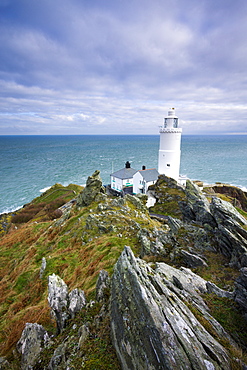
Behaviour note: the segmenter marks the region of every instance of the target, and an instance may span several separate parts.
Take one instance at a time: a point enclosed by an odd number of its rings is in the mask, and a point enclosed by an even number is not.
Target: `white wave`
[[[43,193],[50,189],[51,187],[50,185],[49,187],[45,187],[45,188],[39,190],[39,192]]]
[[[21,208],[22,208],[22,206],[18,206],[16,207],[7,207],[0,211],[0,215],[2,214],[6,214],[17,211],[18,210]]]

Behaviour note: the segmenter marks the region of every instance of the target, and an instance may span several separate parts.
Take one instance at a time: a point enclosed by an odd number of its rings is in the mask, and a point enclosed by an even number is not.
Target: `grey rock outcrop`
[[[113,341],[123,369],[147,370],[168,369],[230,369],[229,359],[225,350],[205,329],[191,312],[174,290],[180,288],[170,288],[171,283],[159,274],[141,259],[135,258],[129,247],[126,247],[115,266],[112,281],[111,314],[111,322]]]
[[[17,344],[17,349],[21,356],[21,370],[31,370],[36,361],[38,356],[45,345],[48,341],[49,337],[47,332],[42,326],[36,323],[27,323],[23,331],[20,339]]]
[[[247,230],[242,227],[247,225],[247,220],[228,202],[222,200],[218,198],[214,197],[210,206],[211,212],[217,223],[217,228],[214,229],[214,234],[217,240],[220,250],[223,254],[231,259],[231,265],[238,268],[247,266],[247,259],[244,257],[247,253]]]
[[[74,317],[77,312],[79,312],[86,303],[86,299],[83,291],[77,288],[68,293],[68,288],[64,281],[58,276],[54,274],[49,276],[48,283],[48,301],[51,308],[53,314],[56,320],[57,328],[57,333],[60,333],[66,326],[67,320]]]
[[[66,325],[66,321],[67,321],[69,317],[68,310],[68,287],[60,277],[54,274],[51,274],[48,279],[48,301],[52,311],[56,320],[57,328],[57,332],[60,333],[64,329]]]
[[[193,268],[201,266],[207,266],[206,262],[199,256],[189,252],[185,250],[181,250],[180,253],[181,256],[185,265],[188,267]]]
[[[96,170],[92,175],[88,177],[86,184],[86,186],[78,196],[77,199],[77,206],[81,207],[82,206],[87,206],[91,204],[100,193],[106,194],[105,193],[105,189],[102,185],[102,181],[100,175],[100,171]]]
[[[54,352],[52,357],[50,361],[48,366],[48,370],[49,370],[70,369],[68,365],[66,355],[66,351],[68,344],[67,342],[66,342],[59,345]]]
[[[84,292],[80,289],[76,288],[69,293],[69,306],[68,308],[69,314],[72,319],[75,317],[76,313],[80,312],[80,311],[86,304],[86,298]]]
[[[247,267],[247,232],[246,227],[247,221],[236,209],[232,204],[213,196],[210,203],[197,185],[188,180],[185,188],[181,188],[173,181],[163,175],[158,178],[157,184],[152,187],[152,191],[157,200],[156,204],[151,211],[164,212],[168,214],[176,213],[176,217],[183,223],[179,228],[179,222],[171,222],[172,218],[168,215],[168,223],[172,232],[176,235],[181,227],[185,227],[188,232],[187,235],[192,235],[188,228],[188,224],[192,225],[199,230],[201,228],[200,232],[196,233],[194,228],[193,235],[194,241],[190,239],[193,248],[204,250],[219,251],[227,257],[230,261],[230,265],[238,268]],[[196,250],[190,250],[193,254]]]
[[[219,198],[215,197],[213,197],[210,206],[210,210],[213,216],[218,224],[228,225],[228,223],[232,224],[232,222],[236,222],[238,224],[243,225],[247,225],[247,221],[236,209],[232,204]]]
[[[47,263],[46,262],[46,258],[44,257],[42,257],[42,261],[40,271],[40,278],[42,279],[44,273],[46,268]]]
[[[235,284],[235,300],[239,305],[245,314],[246,318],[247,316],[247,267],[243,267],[245,268],[241,268],[240,272],[240,276],[236,279]]]
[[[2,357],[0,357],[0,370],[9,370],[13,369],[12,365],[10,364],[6,358]]]
[[[184,216],[184,218],[190,221],[194,220],[203,224],[208,224],[212,227],[216,227],[216,223],[210,211],[210,206],[208,201],[206,197],[202,193],[198,186],[194,184],[188,179],[186,183],[185,193],[187,198],[187,202],[180,202]]]
[[[109,299],[110,287],[110,280],[108,272],[104,270],[101,270],[99,274],[99,275],[96,286],[96,299],[98,302],[102,302],[108,299]]]

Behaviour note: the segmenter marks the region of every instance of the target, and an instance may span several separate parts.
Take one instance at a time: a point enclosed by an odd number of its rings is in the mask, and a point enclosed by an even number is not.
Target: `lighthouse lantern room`
[[[164,125],[160,127],[160,145],[159,149],[158,170],[159,174],[163,174],[174,179],[178,182],[179,176],[180,164],[181,148],[181,139],[182,129],[178,127],[178,118],[175,114],[175,108],[170,108],[168,112],[168,116],[164,118]]]

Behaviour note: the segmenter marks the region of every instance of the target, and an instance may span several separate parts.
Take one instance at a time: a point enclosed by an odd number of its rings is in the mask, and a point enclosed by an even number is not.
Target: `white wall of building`
[[[122,179],[116,178],[118,177],[111,176],[111,188],[115,190],[121,191],[123,186],[123,182]]]
[[[133,177],[133,192],[134,194],[143,193],[142,189],[144,188],[144,183],[143,178],[140,172],[139,171],[135,173]]]
[[[120,191],[125,187],[128,186],[133,186],[133,178],[127,179],[122,179],[112,176],[111,177],[111,188],[115,190]]]
[[[138,172],[134,174],[133,179],[133,193],[136,194],[142,193],[145,194],[147,193],[148,189],[149,186],[154,184],[157,181],[145,181],[145,180],[142,175],[141,172],[138,171]]]

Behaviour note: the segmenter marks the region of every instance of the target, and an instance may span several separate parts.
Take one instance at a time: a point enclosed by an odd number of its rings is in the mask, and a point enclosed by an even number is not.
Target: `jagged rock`
[[[180,202],[185,219],[188,219],[189,221],[194,220],[199,222],[203,224],[208,224],[213,227],[216,227],[216,223],[210,211],[209,203],[207,199],[200,190],[198,186],[194,184],[189,180],[187,180],[186,183],[185,193],[187,198],[187,202]]]
[[[41,324],[34,323],[27,323],[23,331],[20,339],[17,344],[17,349],[21,356],[21,370],[31,370],[37,358],[44,346],[47,342],[49,338],[48,334]]]
[[[217,193],[224,194],[234,199],[232,199],[233,205],[243,209],[245,211],[247,211],[247,192],[246,192],[239,188],[228,184],[217,184],[212,186],[213,191]]]
[[[96,170],[92,175],[88,177],[86,184],[86,186],[78,196],[77,199],[77,206],[81,207],[82,206],[87,206],[91,204],[99,193],[105,193],[105,189],[102,185],[102,181],[100,175],[100,171]]]
[[[168,233],[168,230],[158,230],[154,228],[151,233],[145,228],[139,230],[137,236],[139,241],[141,245],[141,249],[140,256],[143,257],[146,255],[163,256],[163,257],[167,255],[167,253],[166,244],[170,244],[171,243],[175,244],[175,240],[173,237],[173,235]]]
[[[235,300],[239,305],[244,312],[245,312],[245,316],[247,317],[247,267],[244,267],[240,269],[240,276],[236,279],[235,284]]]
[[[137,196],[129,195],[131,194],[126,194],[125,196],[125,200],[128,201],[133,204],[136,208],[137,209],[145,213],[147,212],[146,201],[147,203],[147,196],[145,194],[141,194]]]
[[[90,334],[88,326],[84,324],[85,325],[82,325],[79,329],[78,334],[79,338],[78,345],[78,349],[81,349],[84,343],[87,339],[89,336],[89,332]]]
[[[99,275],[96,286],[96,299],[99,303],[100,302],[104,301],[109,298],[110,280],[108,272],[104,270],[101,270],[99,274]]]
[[[247,266],[247,261],[244,257],[247,253],[247,231],[242,226],[247,226],[247,220],[228,202],[222,200],[218,198],[214,197],[210,206],[211,212],[215,219],[217,223],[218,227],[214,230],[214,234],[218,242],[219,249],[223,254],[231,259],[230,264],[238,268]]]
[[[168,224],[172,232],[176,233],[178,230],[183,224],[183,222],[181,220],[173,218],[174,217],[168,216],[168,219],[167,217]]]
[[[158,274],[144,261],[135,257],[129,247],[126,247],[115,266],[112,281],[111,314],[111,322],[113,342],[123,369],[133,369],[137,370],[158,369],[230,369],[228,355],[222,346],[208,333],[178,296],[164,282],[164,278]]]
[[[224,298],[233,299],[235,295],[235,292],[226,291],[220,288],[213,283],[209,281],[208,283],[207,281],[207,289],[208,293],[213,293],[217,295],[219,297]]]
[[[55,227],[62,226],[66,220],[70,218],[71,212],[71,211],[72,210],[68,209],[63,212],[61,217],[57,220],[55,220],[54,225]]]
[[[66,321],[67,321],[69,317],[68,310],[68,303],[69,299],[68,292],[68,287],[60,277],[54,274],[51,274],[48,279],[48,301],[54,315],[56,319],[57,327],[57,332],[60,333],[64,329],[66,325]]]
[[[58,276],[54,274],[49,276],[48,283],[48,301],[56,320],[58,335],[66,326],[67,320],[74,317],[77,312],[79,312],[86,303],[86,299],[84,293],[81,289],[73,289],[68,295],[68,288],[64,281]]]
[[[0,357],[0,370],[9,370],[13,369],[12,365],[3,357]]]
[[[143,228],[138,232],[137,236],[141,245],[141,254],[140,252],[141,257],[144,257],[146,255],[152,254],[151,253],[151,243],[149,237],[149,233],[147,229]]]
[[[76,288],[69,293],[69,306],[68,308],[69,314],[72,319],[74,318],[76,313],[80,312],[82,308],[86,305],[86,298],[84,292],[80,289]]]
[[[178,184],[176,180],[163,174],[158,176],[158,181],[161,182],[165,182],[167,187],[172,188],[183,190],[183,187]]]
[[[42,257],[42,261],[40,271],[40,278],[42,279],[44,273],[46,268],[46,261],[45,257]]]
[[[236,209],[232,204],[219,198],[215,197],[213,197],[210,206],[210,210],[213,216],[216,220],[218,224],[227,225],[231,224],[235,222],[236,222],[241,225],[247,225],[247,221]]]
[[[187,252],[189,251],[181,250],[180,253],[181,256],[183,261],[187,267],[193,268],[201,266],[207,266],[207,263],[200,257],[194,254]]]
[[[60,344],[55,350],[51,359],[48,366],[48,370],[52,370],[69,369],[67,366],[66,349],[68,345],[66,341],[65,343]]]
[[[163,281],[169,288],[173,292],[179,297],[186,300],[188,302],[192,303],[194,307],[196,307],[206,320],[210,323],[219,337],[223,338],[227,338],[229,342],[233,346],[237,347],[236,343],[232,339],[229,335],[217,321],[209,314],[209,310],[201,295],[209,292],[210,287],[214,287],[214,292],[221,293],[218,295],[225,296],[228,298],[234,298],[234,292],[223,291],[214,284],[207,281],[191,271],[189,268],[181,267],[178,269],[164,263],[156,263],[156,267],[155,272],[159,274],[163,280]]]

